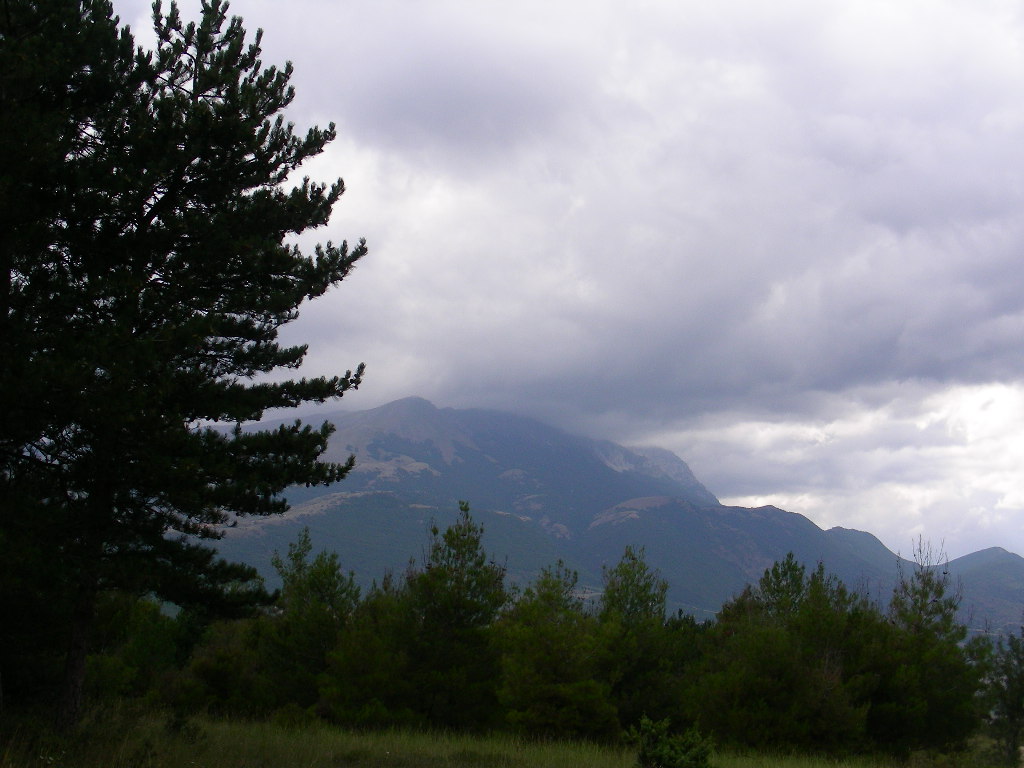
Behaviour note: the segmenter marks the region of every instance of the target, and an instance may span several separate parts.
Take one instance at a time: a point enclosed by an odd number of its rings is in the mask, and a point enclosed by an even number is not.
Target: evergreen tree
[[[92,698],[99,700],[123,697],[148,697],[155,700],[163,694],[162,689],[178,674],[183,658],[187,658],[192,645],[188,614],[180,612],[174,617],[169,616],[151,599],[134,597],[120,592],[108,592],[100,595],[97,606],[97,617],[88,660],[87,691]]]
[[[578,576],[560,561],[556,566],[545,568],[499,623],[499,632],[503,674],[498,696],[507,712],[506,718],[514,728],[532,736],[567,738],[607,738],[616,736],[620,729],[609,685],[597,678],[605,648],[596,617],[587,613],[576,590]]]
[[[644,547],[637,550],[627,545],[622,557],[613,568],[603,568],[603,588],[599,605],[599,616],[604,621],[615,621],[626,627],[638,627],[652,622],[661,624],[664,620],[668,583],[646,564]]]
[[[425,724],[437,727],[480,728],[497,724],[499,717],[497,690],[500,679],[500,657],[493,635],[495,622],[509,598],[504,585],[505,568],[489,560],[482,546],[483,528],[473,520],[466,502],[461,502],[458,519],[444,531],[432,525],[425,561],[420,569],[411,564],[401,585],[389,576],[381,586],[373,589],[356,611],[335,652],[330,655],[329,671],[321,680],[321,711],[336,721],[362,725],[401,724]]]
[[[352,575],[343,573],[335,553],[321,552],[311,559],[312,545],[308,529],[304,529],[284,557],[275,552],[270,560],[284,583],[274,603],[257,617],[214,626],[196,650],[179,686],[171,698],[177,705],[208,708],[221,712],[265,716],[284,711],[311,713],[319,702],[321,678],[348,625],[359,608],[360,591]]]
[[[53,241],[74,237],[75,193],[84,198],[86,191],[74,189],[88,164],[88,138],[100,115],[121,111],[138,80],[129,73],[133,52],[131,40],[120,34],[102,3],[30,2],[5,1],[0,18],[0,400],[6,409],[0,423],[0,607],[0,673],[7,704],[50,692],[60,677],[59,649],[66,649],[73,587],[45,534],[55,538],[64,522],[44,500],[58,478],[59,468],[39,443],[71,438],[65,433],[83,372],[69,354],[77,340],[62,330],[81,287],[69,277],[71,268],[60,259]]]
[[[505,569],[488,559],[482,545],[483,527],[474,521],[465,502],[460,502],[460,517],[442,533],[433,526],[427,557],[422,569],[409,571],[407,582],[416,628],[411,654],[424,714],[434,725],[480,727],[493,722],[497,716],[497,688],[500,672],[499,657],[491,637],[492,625],[509,598],[504,583]]]
[[[328,655],[337,647],[341,635],[359,603],[360,591],[351,573],[345,574],[341,569],[337,554],[322,551],[310,560],[312,545],[307,527],[289,547],[285,559],[275,552],[271,561],[283,582],[281,592],[269,615],[260,619],[264,628],[261,639],[262,660],[266,676],[274,692],[275,708],[291,704],[306,709],[312,707],[318,700],[318,678],[326,669]]]
[[[792,616],[801,606],[809,587],[805,566],[797,562],[791,551],[782,561],[774,563],[771,568],[766,570],[759,582],[756,594],[756,600],[760,607],[769,615],[784,618]]]
[[[344,187],[303,182],[286,190],[289,175],[334,137],[334,125],[298,136],[280,114],[292,100],[291,69],[262,66],[259,33],[252,42],[221,0],[204,0],[198,23],[184,23],[176,6],[154,8],[157,48],[138,52],[105,0],[6,0],[0,19],[0,164],[0,397],[8,410],[0,436],[0,545],[43,558],[56,570],[52,594],[40,597],[69,615],[61,719],[67,725],[78,717],[89,634],[98,593],[111,588],[226,609],[251,604],[262,592],[251,569],[223,562],[196,539],[215,538],[234,515],[279,513],[287,507],[279,493],[293,483],[334,483],[352,465],[320,462],[331,428],[290,424],[271,431],[244,431],[239,424],[260,419],[265,410],[333,399],[360,384],[363,366],[342,376],[255,382],[263,373],[300,366],[307,348],[279,346],[276,335],[306,300],[318,297],[345,277],[366,248],[326,243],[308,257],[284,239],[326,222]],[[237,425],[230,431],[214,428],[217,422]],[[3,573],[12,584],[25,576]]]
[[[756,587],[749,588],[721,609],[693,696],[695,714],[702,728],[715,732],[724,740],[758,748],[781,748],[839,752],[866,746],[865,719],[875,679],[864,669],[864,648],[885,624],[876,608],[864,599],[850,594],[840,582],[827,574],[821,564],[810,574],[791,554],[767,569]]]
[[[165,693],[166,699],[177,712],[209,711],[220,715],[236,717],[262,717],[274,709],[278,698],[269,686],[262,651],[262,626],[258,618],[249,617],[237,619],[225,619],[208,622],[202,637],[182,670]]]
[[[982,667],[972,662],[973,644],[966,642],[966,628],[955,618],[961,595],[951,584],[947,566],[924,545],[919,542],[912,573],[901,577],[893,592],[888,614],[889,621],[894,630],[885,650],[876,656],[878,683],[868,717],[869,728],[880,746],[899,755],[918,749],[947,749],[961,746],[980,723],[977,696],[981,686]]]
[[[620,561],[613,567],[603,570],[604,584],[598,607],[598,615],[604,634],[606,646],[605,676],[610,685],[619,720],[623,727],[636,726],[644,715],[660,720],[673,714],[679,697],[678,682],[679,671],[671,667],[670,635],[665,625],[667,582],[646,563],[644,550],[627,546]]]
[[[1006,765],[1019,765],[1020,751],[1024,743],[1024,627],[1020,634],[1000,638],[993,654],[987,689],[990,708],[989,720],[992,733],[996,740],[1002,757]]]
[[[328,657],[327,671],[320,677],[318,713],[333,721],[358,727],[423,726],[426,722],[412,656],[418,629],[406,583],[388,574],[380,584],[375,584],[356,609],[340,638],[338,646]]]
[[[754,590],[748,588],[735,599],[724,605],[712,630],[705,657],[694,680],[690,698],[699,727],[724,742],[757,748],[795,747],[806,742],[805,723],[799,716],[807,714],[805,702],[800,694],[807,674],[800,661],[798,641],[782,621],[768,615],[756,598]]]
[[[870,750],[905,756],[914,750],[946,750],[961,746],[978,725],[977,695],[980,667],[973,662],[971,644],[964,644],[965,630],[954,618],[959,599],[949,591],[947,574],[921,560],[909,578],[901,578],[886,613],[862,596],[852,594],[820,564],[811,574],[791,556],[767,570],[758,584],[723,606],[693,687],[692,703],[699,726],[725,740],[756,748],[781,748],[836,752]]]

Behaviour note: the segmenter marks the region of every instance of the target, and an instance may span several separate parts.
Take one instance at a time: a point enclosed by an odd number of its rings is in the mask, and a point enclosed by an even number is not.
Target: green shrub
[[[693,727],[682,733],[670,733],[670,721],[666,719],[655,722],[643,715],[638,728],[630,728],[629,738],[636,743],[639,749],[637,761],[640,768],[709,768],[712,746],[709,740],[704,737]]]

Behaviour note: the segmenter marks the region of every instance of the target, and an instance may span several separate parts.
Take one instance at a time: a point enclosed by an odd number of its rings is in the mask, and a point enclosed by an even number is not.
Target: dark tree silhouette
[[[197,23],[185,23],[173,2],[165,14],[155,5],[156,50],[140,50],[104,0],[5,0],[0,9],[0,218],[0,398],[6,411],[0,436],[0,543],[6,552],[26,552],[24,567],[9,566],[0,577],[25,581],[42,560],[55,572],[37,607],[58,603],[69,616],[61,721],[69,725],[78,717],[89,631],[98,592],[114,588],[172,601],[226,607],[248,604],[259,595],[251,569],[223,562],[199,540],[217,537],[235,515],[279,513],[287,507],[279,493],[293,483],[334,483],[352,466],[319,461],[332,427],[311,428],[297,421],[271,431],[245,431],[240,424],[261,419],[265,410],[334,399],[361,383],[362,366],[341,376],[283,380],[262,375],[300,366],[307,347],[278,345],[278,329],[298,316],[298,307],[341,281],[366,250],[328,243],[307,256],[285,238],[326,223],[344,185],[288,182],[292,172],[334,137],[334,125],[298,136],[280,113],[292,101],[291,68],[263,67],[258,33],[252,42],[221,0],[204,0]],[[5,654],[5,667],[19,662]]]

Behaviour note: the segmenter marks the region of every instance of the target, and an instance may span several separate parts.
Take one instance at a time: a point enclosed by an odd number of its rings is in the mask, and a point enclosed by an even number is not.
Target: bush
[[[671,733],[669,719],[654,722],[644,715],[640,721],[639,729],[631,728],[629,733],[630,739],[638,745],[639,749],[637,761],[640,768],[709,768],[712,746],[709,739],[703,738],[694,726],[682,733]]]

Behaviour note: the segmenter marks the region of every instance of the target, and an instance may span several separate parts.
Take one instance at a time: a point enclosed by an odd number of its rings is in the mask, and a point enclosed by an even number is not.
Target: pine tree
[[[614,738],[620,731],[609,683],[598,679],[604,651],[597,618],[586,611],[583,599],[577,593],[578,575],[560,561],[553,567],[545,568],[498,624],[503,674],[498,696],[507,710],[506,719],[516,729],[530,736],[566,738]]]
[[[1021,745],[1024,740],[1024,627],[1019,634],[1000,637],[995,647],[987,684],[989,710],[988,718],[992,734],[1006,765],[1019,765]]]
[[[264,673],[269,679],[280,706],[292,704],[306,709],[316,703],[318,696],[317,678],[326,668],[328,655],[335,650],[344,629],[359,603],[360,591],[352,573],[343,573],[337,553],[322,551],[310,559],[312,544],[308,528],[304,528],[297,540],[289,545],[286,558],[275,552],[270,561],[284,583],[273,614],[263,618]]]
[[[409,568],[406,581],[415,629],[409,653],[412,667],[411,675],[419,693],[418,705],[430,724],[445,727],[485,727],[497,719],[497,691],[500,675],[500,661],[492,639],[492,626],[508,599],[504,567],[490,560],[482,546],[483,528],[472,518],[467,502],[460,502],[460,515],[444,532],[432,525],[427,553],[422,569]]]
[[[896,754],[906,754],[913,750],[928,749],[944,750],[961,747],[981,722],[977,699],[983,670],[973,662],[975,643],[966,640],[967,630],[956,618],[961,596],[960,587],[950,581],[948,563],[920,540],[915,550],[915,562],[910,576],[902,574],[889,603],[888,617],[895,631],[878,665],[880,681],[868,716],[869,726],[880,746]]]
[[[288,189],[292,172],[335,137],[334,125],[298,136],[280,114],[293,99],[290,68],[263,67],[258,32],[252,42],[221,0],[203,0],[199,21],[186,24],[173,2],[166,13],[155,5],[156,50],[140,50],[105,0],[5,0],[0,17],[0,284],[0,397],[7,411],[0,434],[0,543],[7,551],[34,552],[60,572],[51,599],[71,614],[61,720],[70,725],[79,713],[89,630],[98,592],[113,588],[172,601],[226,607],[248,604],[260,594],[252,569],[224,562],[199,540],[217,538],[236,515],[281,513],[287,506],[280,494],[288,485],[330,483],[342,478],[352,465],[319,461],[332,428],[289,423],[271,431],[243,431],[241,423],[260,420],[266,410],[334,399],[360,384],[363,368],[335,377],[270,381],[264,374],[300,366],[307,347],[279,345],[278,330],[297,317],[300,304],[323,294],[347,275],[366,248],[325,243],[308,256],[285,239],[326,223],[345,187],[302,181]]]
[[[597,608],[606,646],[605,678],[611,685],[611,698],[615,705],[618,718],[623,727],[636,726],[644,714],[660,720],[668,716],[678,698],[677,676],[670,663],[672,653],[668,646],[671,638],[665,622],[666,600],[668,585],[657,570],[650,568],[646,561],[644,548],[635,549],[627,544],[621,559],[615,566],[603,569],[603,589]]]
[[[749,587],[722,608],[702,663],[703,673],[695,683],[693,706],[701,727],[714,732],[722,740],[760,749],[796,749],[838,753],[861,748],[870,741],[865,722],[875,684],[872,650],[881,646],[875,640],[891,638],[890,626],[871,602],[850,592],[819,563],[811,573],[791,553],[766,570],[756,586]]]

